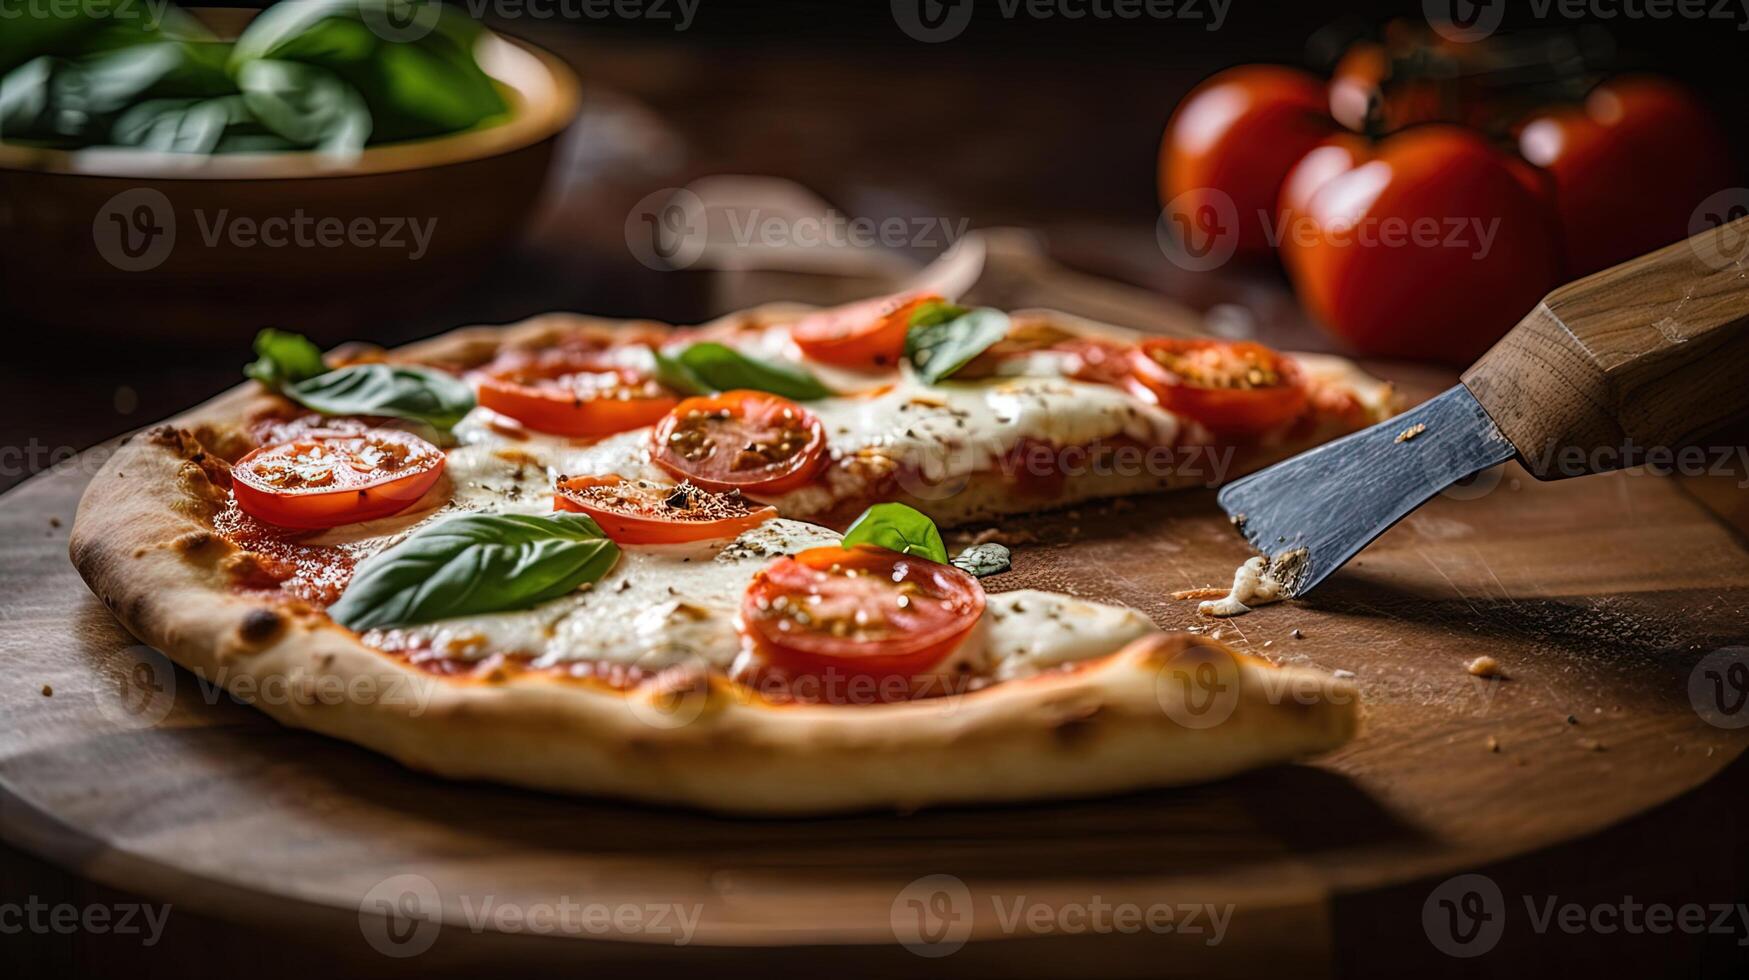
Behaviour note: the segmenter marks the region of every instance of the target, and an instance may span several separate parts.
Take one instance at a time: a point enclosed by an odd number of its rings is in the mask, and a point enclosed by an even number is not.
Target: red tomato
[[[632,369],[610,363],[603,352],[568,348],[508,352],[475,376],[479,404],[509,417],[536,431],[571,437],[594,438],[653,424],[679,402],[653,380]]]
[[[1594,89],[1583,105],[1549,109],[1529,120],[1519,131],[1519,148],[1524,157],[1552,175],[1568,275],[1575,278],[1606,268],[1686,237],[1695,208],[1712,193],[1732,186],[1732,167],[1725,138],[1713,116],[1692,95],[1673,82],[1653,77],[1630,76],[1608,82]]]
[[[652,434],[652,460],[663,469],[708,490],[723,492],[732,490],[769,495],[778,495],[808,483],[826,461],[824,427],[812,413],[785,398],[756,391],[733,391],[683,400],[657,424]]]
[[[911,317],[924,303],[944,301],[939,295],[907,293],[858,302],[811,313],[791,326],[791,337],[807,357],[819,361],[856,369],[876,370],[895,366],[903,354]]]
[[[1269,65],[1248,65],[1226,70],[1201,83],[1177,108],[1168,127],[1159,154],[1160,199],[1170,210],[1167,218],[1206,235],[1236,235],[1236,256],[1245,259],[1265,258],[1271,250],[1271,236],[1281,182],[1297,161],[1335,129],[1328,115],[1325,85],[1306,72]],[[1223,193],[1231,201],[1239,227],[1230,231],[1208,223],[1224,209]]]
[[[1410,128],[1375,145],[1353,137],[1337,137],[1310,153],[1283,185],[1283,257],[1301,302],[1335,334],[1363,353],[1468,364],[1523,317],[1559,279],[1555,235],[1546,206],[1534,191],[1525,166],[1494,150],[1479,134],[1452,126],[1435,124]]]
[[[234,495],[240,508],[257,519],[286,528],[319,529],[394,515],[420,499],[436,482],[445,467],[443,451],[411,433],[377,428],[362,433],[306,438],[259,448],[245,455],[232,469]]]
[[[774,507],[751,504],[737,492],[716,493],[685,483],[678,485],[626,480],[616,475],[560,478],[554,499],[555,510],[586,513],[594,519],[608,537],[622,544],[672,543],[733,537],[778,515]]]
[[[757,574],[744,595],[741,612],[742,627],[775,667],[793,675],[826,676],[835,673],[874,677],[911,677],[930,670],[955,649],[977,622],[985,607],[984,591],[976,579],[957,568],[882,548],[864,546],[815,548],[778,560]]]
[[[1308,394],[1295,362],[1257,343],[1197,339],[1151,338],[1143,341],[1129,355],[1138,393],[1152,396],[1162,407],[1193,419],[1219,435],[1254,436],[1296,419],[1308,404]]]

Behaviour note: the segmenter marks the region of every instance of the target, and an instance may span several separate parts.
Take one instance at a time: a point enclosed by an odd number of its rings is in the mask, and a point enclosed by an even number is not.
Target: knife
[[[1556,289],[1463,375],[1459,385],[1403,414],[1275,465],[1224,487],[1217,500],[1254,549],[1273,559],[1287,595],[1305,594],[1416,507],[1459,480],[1515,458],[1538,479],[1551,480],[1613,470],[1662,459],[1733,420],[1749,417],[1749,216]]]

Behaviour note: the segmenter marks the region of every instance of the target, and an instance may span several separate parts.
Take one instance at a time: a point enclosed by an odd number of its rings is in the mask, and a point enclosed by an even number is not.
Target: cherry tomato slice
[[[757,574],[744,595],[741,614],[743,628],[774,667],[793,675],[824,677],[835,673],[876,677],[913,677],[938,665],[974,627],[985,608],[984,591],[976,579],[957,568],[880,547],[817,547],[777,561]]]
[[[858,302],[815,312],[804,317],[791,327],[791,337],[807,357],[822,362],[855,369],[874,370],[894,367],[902,357],[911,317],[924,303],[943,301],[939,295],[906,293]]]
[[[616,475],[560,478],[554,498],[555,509],[589,514],[611,539],[621,544],[661,544],[733,537],[778,515],[775,508],[753,504],[734,491],[716,494],[687,483],[667,484],[641,480],[628,481]]]
[[[573,348],[558,348],[539,351],[515,351],[503,355],[475,376],[479,404],[514,419],[536,431],[569,437],[596,438],[653,424],[677,404],[678,400],[650,378],[633,369],[611,363],[604,353]]]
[[[1130,353],[1130,365],[1138,392],[1152,395],[1162,407],[1193,419],[1217,434],[1233,436],[1255,435],[1295,419],[1305,407],[1309,398],[1295,362],[1257,343],[1193,339],[1149,338]]]
[[[808,483],[826,461],[824,428],[816,416],[792,401],[768,393],[740,390],[683,400],[657,424],[652,434],[652,460],[666,471],[707,490],[722,492],[733,490],[769,495],[782,494]]]
[[[234,497],[242,511],[267,523],[289,528],[318,529],[386,517],[406,509],[426,494],[443,472],[446,457],[441,450],[412,433],[377,428],[362,433],[302,438],[256,449],[239,460],[232,469]]]

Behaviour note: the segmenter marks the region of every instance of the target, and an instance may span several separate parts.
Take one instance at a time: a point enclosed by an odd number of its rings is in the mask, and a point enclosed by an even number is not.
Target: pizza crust
[[[1277,667],[1191,633],[1154,634],[1133,641],[1114,654],[969,693],[895,704],[852,706],[772,704],[720,676],[674,669],[628,693],[550,673],[517,671],[501,678],[434,674],[367,646],[311,607],[267,592],[254,597],[232,586],[250,556],[213,532],[211,520],[225,500],[206,453],[230,438],[237,421],[272,401],[247,385],[124,443],[87,489],[71,532],[71,559],[92,589],[130,631],[203,679],[224,687],[286,724],[346,739],[437,775],[745,814],[788,815],[1091,795],[1200,782],[1324,752],[1352,738],[1360,722],[1354,685],[1315,671]],[[585,318],[547,317],[501,330],[467,329],[406,349],[404,355],[466,367],[487,361],[504,344],[534,344],[576,329],[626,328]]]

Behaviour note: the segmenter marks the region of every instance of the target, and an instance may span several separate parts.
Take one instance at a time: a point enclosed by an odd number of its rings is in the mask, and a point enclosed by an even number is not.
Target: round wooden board
[[[1430,880],[1596,833],[1702,785],[1743,751],[1749,732],[1707,723],[1690,702],[1690,682],[1705,655],[1743,640],[1749,618],[1749,557],[1741,541],[1669,479],[1629,474],[1541,485],[1510,466],[1491,490],[1450,493],[1412,516],[1306,601],[1269,607],[1224,625],[1227,641],[1276,660],[1355,672],[1368,710],[1365,734],[1335,755],[1203,787],[1084,802],[809,820],[735,820],[437,780],[338,741],[283,728],[136,645],[81,583],[65,556],[67,528],[100,449],[0,497],[0,664],[0,825],[8,839],[84,876],[205,915],[288,930],[384,973],[542,961],[563,966],[719,964],[757,955],[875,974],[947,964],[957,971],[1056,974],[1098,963],[1101,974],[1247,973],[1267,965],[1317,972],[1331,964],[1332,910],[1346,897]],[[1016,568],[990,586],[1051,588],[1134,605],[1166,627],[1205,625],[1168,591],[1224,581],[1247,552],[1206,493],[1116,502],[1009,524]],[[408,959],[378,957],[367,938],[394,924],[378,912],[409,883],[435,890],[444,927],[394,933],[431,952]],[[1110,933],[1057,913],[1106,907],[1228,909],[1218,943],[1206,916],[1198,928]],[[608,934],[596,923],[560,935],[515,917],[569,904],[627,916]],[[968,942],[950,957],[917,957],[895,938],[925,923]],[[1472,678],[1463,665],[1482,653],[1498,658],[1507,680]],[[676,909],[697,920],[678,949]],[[1420,891],[1403,922],[1420,923]]]

